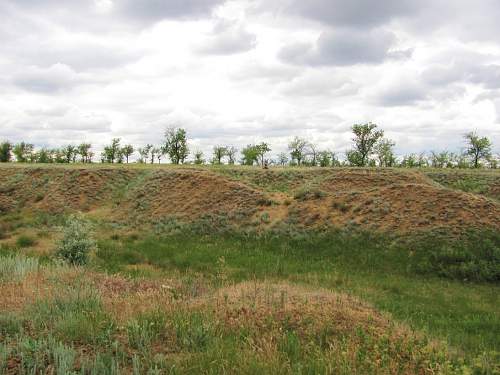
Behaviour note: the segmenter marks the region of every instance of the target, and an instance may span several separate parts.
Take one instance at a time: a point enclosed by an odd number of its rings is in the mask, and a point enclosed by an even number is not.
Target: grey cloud
[[[375,2],[372,0],[299,0],[292,0],[286,10],[291,13],[299,16],[313,19],[324,23],[331,26],[345,26],[363,28],[369,28],[383,24],[388,22],[395,17],[415,15],[426,0],[379,0]]]
[[[435,64],[430,66],[422,72],[422,78],[424,82],[434,86],[441,86],[459,82],[476,84],[481,85],[488,89],[495,89],[500,88],[500,64],[485,64],[480,61],[489,57],[478,56],[474,62],[466,60],[459,60],[455,61],[450,64]]]
[[[256,46],[256,35],[249,32],[241,25],[227,20],[219,20],[216,24],[211,35],[202,42],[203,44],[196,49],[202,54],[221,55],[227,55],[245,52],[252,49]]]
[[[412,81],[401,81],[384,88],[377,94],[376,104],[389,107],[398,106],[406,106],[418,104],[418,103],[427,99],[427,91],[424,86]]]
[[[30,67],[18,73],[13,77],[12,82],[15,85],[25,90],[40,93],[44,93],[49,94],[71,89],[78,84],[82,82],[81,78],[69,67],[63,64],[56,64],[46,69],[44,69],[34,66]]]
[[[139,1],[135,0],[114,0],[112,11],[129,19],[134,19],[139,21],[154,22],[164,19],[169,19],[191,17],[209,16],[216,5],[222,4],[225,0],[144,0]]]
[[[308,97],[323,96],[343,96],[356,94],[360,86],[353,82],[346,76],[336,75],[331,72],[314,72],[297,77],[290,82],[283,85],[281,91],[284,95]]]
[[[296,44],[292,44],[283,48],[279,53],[279,57],[282,61],[300,65],[321,66],[335,65],[340,66],[360,64],[373,64],[380,63],[389,57],[390,50],[396,39],[394,34],[385,30],[377,29],[366,32],[360,30],[350,29],[342,29],[322,33],[314,45],[301,43]]]

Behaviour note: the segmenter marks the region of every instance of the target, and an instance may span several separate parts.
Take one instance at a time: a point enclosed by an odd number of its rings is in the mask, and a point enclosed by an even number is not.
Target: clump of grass
[[[0,257],[0,282],[11,281],[19,282],[23,280],[29,273],[37,271],[39,266],[38,260],[35,258],[29,258],[22,256],[17,255],[13,256]]]
[[[192,352],[200,352],[206,350],[208,346],[212,343],[215,338],[215,328],[207,311],[206,313],[187,311],[188,312],[177,311],[172,318],[171,323],[179,350],[186,350]]]
[[[36,243],[35,239],[30,236],[26,235],[22,235],[18,237],[16,241],[16,245],[20,248],[25,248],[34,246]]]
[[[294,197],[295,200],[306,201],[304,200],[316,199],[320,199],[326,196],[325,192],[317,188],[303,187],[295,192]]]
[[[268,223],[269,223],[271,219],[270,216],[268,212],[265,212],[261,214],[261,218],[260,216],[262,222],[267,224]]]
[[[132,348],[147,351],[151,345],[155,340],[158,340],[165,331],[166,319],[165,313],[159,310],[142,314],[142,315],[128,322],[126,327],[128,342]]]
[[[111,340],[111,335],[114,330],[114,323],[105,310],[99,294],[93,289],[87,286],[74,285],[60,291],[52,300],[42,299],[36,301],[26,312],[26,319],[31,322],[34,329],[39,330],[49,330],[54,336],[63,341],[97,345],[102,345],[109,344]]]
[[[344,213],[348,211],[349,211],[350,207],[346,203],[342,202],[334,201],[332,204],[332,208],[339,210]]]

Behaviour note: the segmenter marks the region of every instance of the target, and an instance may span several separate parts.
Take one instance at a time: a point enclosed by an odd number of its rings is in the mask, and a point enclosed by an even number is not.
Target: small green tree
[[[263,142],[259,143],[261,144],[255,145],[255,146],[257,153],[257,157],[259,164],[263,167],[264,167],[267,161],[266,162],[265,155],[269,152],[271,152],[271,149],[267,143]]]
[[[63,230],[63,238],[58,242],[56,254],[59,258],[73,265],[82,265],[88,262],[90,253],[98,248],[94,239],[91,226],[84,220],[77,216],[71,216],[66,223]]]
[[[166,130],[165,135],[165,140],[163,148],[163,153],[168,155],[170,159],[173,164],[178,164],[183,163],[189,154],[189,150],[187,144],[187,134],[185,130],[181,128],[170,127]]]
[[[11,157],[12,145],[9,141],[5,141],[0,143],[0,162],[4,163],[9,162],[11,161]]]
[[[122,154],[125,158],[127,164],[129,163],[129,159],[131,155],[135,152],[134,148],[132,145],[128,144],[128,145],[123,146],[122,150]]]
[[[242,156],[241,164],[250,166],[255,164],[253,163],[259,163],[259,155],[260,151],[256,145],[252,145],[250,144],[243,148],[241,152]]]
[[[277,155],[277,164],[281,166],[285,166],[288,164],[289,160],[288,156],[286,153],[282,152]]]
[[[328,151],[320,151],[318,154],[319,167],[327,167],[332,165],[332,152]]]
[[[293,162],[295,162],[300,166],[305,156],[306,149],[308,145],[308,143],[306,139],[300,138],[296,136],[288,145],[288,149],[289,149],[292,161]]]
[[[147,144],[145,147],[141,148],[138,149],[139,155],[140,155],[139,162],[140,163],[147,163],[148,159],[149,159],[149,155],[151,151],[154,147],[152,144]]]
[[[12,151],[16,158],[17,162],[24,163],[26,163],[33,159],[33,157],[34,145],[29,143],[21,142],[19,143],[14,145]]]
[[[238,149],[233,146],[230,146],[226,148],[226,155],[228,158],[228,164],[233,165],[235,164],[236,159],[236,155],[238,151]]]
[[[212,163],[215,164],[222,164],[222,160],[227,154],[227,147],[223,146],[214,146],[213,149],[213,158]]]
[[[51,153],[47,148],[41,148],[36,154],[36,162],[39,163],[52,163],[53,161]]]
[[[351,150],[357,154],[351,153],[351,159],[354,163],[351,164],[358,166],[367,166],[370,155],[374,152],[374,148],[378,141],[382,138],[384,134],[382,130],[377,130],[377,125],[370,122],[365,124],[357,124],[353,125],[352,130],[354,134],[354,138],[352,140],[354,143],[354,150]]]
[[[471,156],[474,168],[478,168],[480,163],[481,159],[486,159],[490,158],[492,145],[491,141],[486,137],[479,137],[475,132],[471,132],[463,135],[467,142],[467,148],[466,153]]]
[[[194,164],[199,165],[205,164],[205,162],[204,155],[202,151],[199,150],[195,152],[194,157]]]
[[[374,150],[377,155],[377,158],[379,167],[393,167],[396,163],[396,158],[394,154],[394,150],[395,142],[388,139],[381,139],[375,146]]]
[[[120,143],[121,139],[119,138],[113,138],[112,141],[111,145],[105,147],[103,152],[102,154],[102,158],[104,162],[111,163],[120,162],[120,158],[122,158]]]
[[[431,166],[434,168],[444,168],[448,166],[450,158],[450,153],[446,151],[439,152],[431,151],[430,160]]]
[[[77,153],[80,155],[82,164],[83,163],[90,163],[91,159],[91,150],[90,152],[91,147],[92,147],[90,143],[81,143],[77,148]]]

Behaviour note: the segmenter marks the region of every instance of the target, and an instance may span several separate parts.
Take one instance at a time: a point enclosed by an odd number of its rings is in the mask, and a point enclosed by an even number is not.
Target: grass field
[[[350,190],[348,177],[353,175],[358,194],[372,194],[372,187],[383,186],[400,175],[372,172],[361,175],[347,169],[341,179],[327,171],[303,169],[263,172],[257,169],[217,168],[209,171],[229,179],[225,189],[247,194],[247,199],[233,202],[234,207],[246,207],[252,199],[268,199],[279,203],[258,203],[249,223],[231,225],[232,216],[216,211],[209,218],[196,216],[175,194],[169,203],[192,216],[167,215],[152,222],[123,219],[116,214],[126,199],[141,197],[143,186],[159,190],[155,168],[144,167],[129,182],[125,176],[100,176],[116,185],[105,201],[83,201],[80,189],[75,200],[52,184],[42,185],[39,175],[9,175],[9,183],[0,183],[0,200],[21,199],[24,203],[0,214],[0,373],[111,374],[175,373],[420,374],[497,374],[500,370],[500,234],[494,221],[453,232],[442,225],[460,222],[441,219],[440,225],[404,233],[374,230],[369,226],[307,226],[300,213],[271,227],[264,218],[256,222],[266,212],[276,221],[277,213],[294,205],[307,211],[331,198],[327,182],[336,177],[337,186]],[[88,205],[80,217],[91,224],[97,245],[86,266],[71,266],[60,262],[55,254],[68,215],[77,209],[80,201]],[[485,188],[443,196],[451,202],[480,202],[486,213],[497,209],[496,197],[482,198]],[[46,194],[75,203],[68,211],[50,211]],[[143,215],[159,212],[150,200],[139,200],[142,206],[125,206],[130,210],[138,210]],[[445,186],[438,194],[457,188],[455,175],[446,183],[431,173],[427,175]],[[491,186],[498,173],[473,174],[483,187],[483,179]],[[30,189],[31,198],[9,190],[21,182]],[[189,187],[191,177],[167,175]],[[60,180],[69,185],[68,178],[88,184],[78,175],[66,175]],[[413,170],[398,186],[413,184]],[[222,208],[232,207],[226,202],[207,201]],[[403,211],[397,215],[415,216],[414,211]],[[327,206],[343,215],[341,206]],[[100,182],[91,179],[93,188],[100,189]],[[308,191],[302,195],[297,194],[306,184]],[[195,183],[212,181],[196,177]],[[314,188],[325,193],[315,197]]]

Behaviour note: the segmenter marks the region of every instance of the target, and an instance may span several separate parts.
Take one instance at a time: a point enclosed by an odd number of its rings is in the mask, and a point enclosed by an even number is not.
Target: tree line
[[[313,166],[328,167],[343,166],[374,167],[394,167],[475,168],[484,167],[497,169],[500,158],[492,156],[492,142],[486,137],[481,137],[474,132],[470,132],[464,135],[465,152],[455,153],[446,151],[405,155],[397,158],[394,151],[395,142],[384,137],[384,131],[372,123],[352,125],[352,148],[345,152],[345,158],[341,159],[338,153],[328,150],[321,150],[313,143],[304,138],[295,137],[288,143],[288,152],[279,153],[274,158],[270,158],[271,148],[268,143],[249,144],[241,150],[229,145],[216,145],[208,159],[199,149],[193,153],[193,159],[188,161],[190,153],[186,129],[172,127],[168,128],[160,145],[148,144],[137,149],[131,144],[122,145],[120,138],[115,138],[106,146],[99,156],[100,163],[130,163],[132,156],[138,156],[134,161],[138,163],[160,163],[168,158],[172,164],[227,164],[258,165],[265,168],[270,165],[285,166]],[[14,144],[4,140],[0,145],[0,162],[39,163],[94,163],[96,158],[91,144],[69,145],[57,149],[41,148],[36,150],[33,144],[22,142]]]

